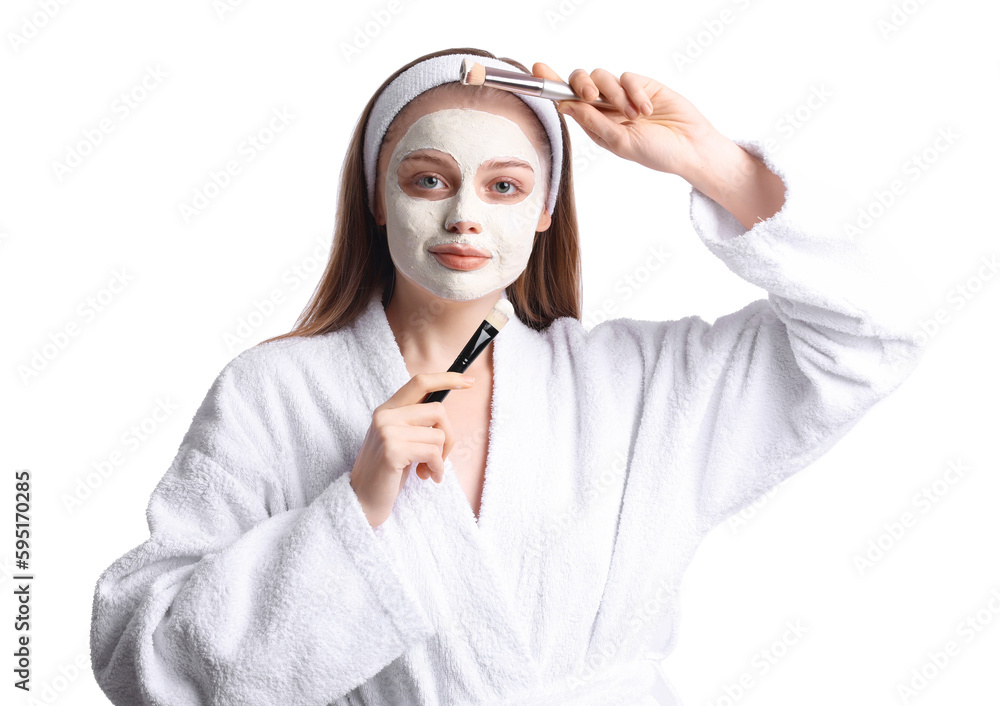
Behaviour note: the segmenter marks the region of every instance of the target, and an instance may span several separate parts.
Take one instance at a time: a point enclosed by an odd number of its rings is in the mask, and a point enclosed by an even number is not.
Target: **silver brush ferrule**
[[[570,100],[586,102],[599,107],[615,107],[601,95],[595,100],[589,101],[577,95],[569,84],[526,74],[522,72],[502,69],[486,66],[485,71],[485,79],[483,85],[489,86],[512,92],[524,94],[557,101]],[[463,63],[463,71],[461,79],[463,83],[467,70],[472,65]]]

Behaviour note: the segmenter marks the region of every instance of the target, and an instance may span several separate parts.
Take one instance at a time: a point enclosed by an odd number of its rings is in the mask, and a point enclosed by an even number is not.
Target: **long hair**
[[[470,48],[453,48],[424,55],[400,68],[383,83],[366,105],[355,129],[343,163],[333,242],[330,257],[322,277],[292,330],[261,343],[292,337],[319,335],[350,325],[364,310],[376,292],[386,292],[394,276],[394,266],[389,253],[385,226],[378,225],[368,206],[363,156],[364,135],[374,104],[385,88],[403,71],[427,58],[458,53],[498,58],[486,51]],[[532,329],[543,330],[559,317],[571,316],[579,320],[581,308],[581,265],[571,166],[572,156],[566,122],[559,114],[563,145],[563,156],[559,190],[550,227],[536,235],[533,249],[524,272],[505,289],[519,319]],[[477,86],[481,90],[509,96],[508,92],[493,87]],[[502,58],[530,75],[530,71],[517,61]]]

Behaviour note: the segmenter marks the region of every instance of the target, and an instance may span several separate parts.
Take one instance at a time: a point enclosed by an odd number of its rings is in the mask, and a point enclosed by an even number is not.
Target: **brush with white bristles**
[[[557,101],[570,100],[588,103],[600,109],[618,110],[615,105],[599,94],[598,98],[591,101],[578,96],[569,84],[520,72],[489,67],[465,58],[462,64],[460,80],[463,85],[485,85],[509,91]]]
[[[509,321],[515,316],[514,308],[509,300],[501,298],[487,315],[447,372],[454,372],[463,373]],[[442,401],[451,389],[442,389],[427,394],[421,403]]]

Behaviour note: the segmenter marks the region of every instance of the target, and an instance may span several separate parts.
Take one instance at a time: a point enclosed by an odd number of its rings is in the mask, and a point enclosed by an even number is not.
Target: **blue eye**
[[[439,182],[439,178],[430,175],[426,175],[421,177],[417,181],[417,183],[428,188],[433,189],[435,185]],[[423,183],[426,180],[431,180],[435,183],[429,186]]]
[[[501,188],[496,192],[503,195],[513,195],[521,191],[520,187],[515,182],[507,180],[503,180],[495,182],[495,186],[506,185],[507,188]]]

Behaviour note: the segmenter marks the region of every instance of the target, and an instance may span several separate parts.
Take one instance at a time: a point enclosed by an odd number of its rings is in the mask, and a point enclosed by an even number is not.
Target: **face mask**
[[[505,287],[515,280],[526,268],[532,250],[536,227],[545,203],[545,180],[538,154],[516,122],[489,112],[467,109],[444,109],[423,116],[414,122],[396,145],[388,163],[385,186],[386,226],[389,251],[395,265],[402,273],[436,296],[458,301],[475,299]],[[480,165],[489,159],[519,158],[530,164],[535,175],[530,194],[508,203],[502,200],[512,198],[497,188],[504,176],[504,170],[476,180]],[[421,183],[420,197],[404,192],[399,183],[398,166],[408,154],[419,149],[432,149],[449,154],[458,165],[461,180],[456,183],[454,170],[444,171],[432,165],[411,171],[414,182]],[[455,270],[441,263],[427,248],[444,243],[464,243],[486,250],[493,256],[484,266],[474,270]],[[462,221],[478,224],[479,232],[451,233],[447,226]],[[446,198],[436,198],[435,190],[452,194]],[[436,182],[423,172],[441,173]],[[516,178],[527,188],[516,172],[511,172],[511,186]],[[492,193],[484,194],[479,189],[488,189]]]

